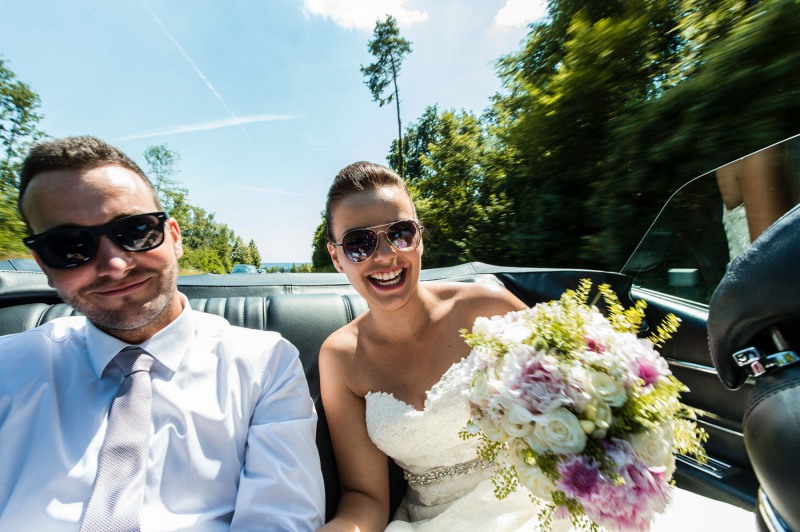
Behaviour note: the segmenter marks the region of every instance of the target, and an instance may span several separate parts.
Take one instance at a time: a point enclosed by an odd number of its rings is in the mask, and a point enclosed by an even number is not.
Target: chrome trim
[[[668,365],[705,373],[714,375],[718,374],[714,367],[696,363],[683,361],[671,358],[665,357],[666,362],[667,360]]]
[[[686,465],[719,479],[725,478],[732,468],[732,466],[726,463],[708,456],[706,463],[702,463],[693,457],[688,455],[678,454],[676,456],[676,460]]]
[[[740,432],[712,423],[703,419],[698,419],[697,422],[704,425],[710,429],[713,428],[713,429],[721,432],[725,432],[736,437],[743,438],[744,434]],[[701,412],[704,417],[706,417],[717,420],[721,420],[720,416],[703,411]]]
[[[774,509],[766,494],[760,486],[758,492],[758,510],[765,524],[770,532],[791,532],[787,525],[783,521]]]

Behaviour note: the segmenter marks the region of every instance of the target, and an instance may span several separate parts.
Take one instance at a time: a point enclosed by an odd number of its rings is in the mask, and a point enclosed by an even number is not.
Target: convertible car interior
[[[647,302],[644,329],[672,314],[682,320],[677,332],[660,350],[674,375],[691,389],[681,400],[699,411],[698,423],[708,434],[706,463],[679,455],[675,480],[681,488],[752,511],[753,521],[742,526],[775,532],[800,530],[800,455],[797,451],[800,438],[800,292],[797,279],[800,263],[800,135],[689,180],[673,193],[619,273],[587,270],[510,267],[475,262],[422,271],[422,282],[452,281],[500,283],[530,306],[557,298],[586,277],[596,286],[607,282],[627,307],[636,299]],[[328,519],[335,513],[340,495],[337,470],[320,393],[317,359],[319,348],[327,336],[368,309],[365,302],[339,273],[248,273],[233,275],[204,274],[180,276],[179,287],[194,309],[224,317],[234,325],[279,332],[297,347],[319,415],[317,439],[325,483]],[[62,301],[30,258],[0,261],[0,335],[20,332],[76,311]],[[389,464],[393,505],[398,505],[407,487],[398,466]]]
[[[366,310],[366,304],[350,287],[343,274],[313,273],[206,275],[180,277],[179,286],[194,309],[219,315],[239,326],[277,331],[297,346],[320,418],[317,439],[325,482],[328,517],[332,516],[338,504],[339,492],[337,470],[320,396],[317,356],[321,344],[329,334]],[[709,497],[750,509],[755,509],[758,484],[745,448],[741,424],[749,390],[735,392],[727,389],[719,379],[708,355],[705,312],[698,308],[683,306],[669,297],[638,294],[648,300],[648,321],[657,323],[668,312],[678,313],[685,322],[663,353],[672,364],[673,372],[693,390],[685,396],[686,402],[709,413],[700,420],[711,436],[707,446],[710,457],[708,464],[700,464],[690,458],[680,459],[676,476],[679,485]],[[450,281],[501,283],[529,305],[558,298],[566,288],[576,288],[580,279],[589,278],[595,285],[608,282],[626,305],[631,303],[625,296],[632,293],[631,278],[623,274],[581,270],[518,268],[469,263],[454,267],[423,270],[423,282]],[[13,270],[6,264],[6,271],[0,271],[0,334],[10,334],[26,330],[58,317],[76,314],[75,310],[62,302],[41,272]],[[406,487],[397,467],[390,465],[393,484],[392,503],[398,505]]]

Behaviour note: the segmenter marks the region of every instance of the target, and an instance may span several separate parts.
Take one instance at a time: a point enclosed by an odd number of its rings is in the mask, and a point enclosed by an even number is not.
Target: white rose
[[[594,391],[605,403],[612,407],[618,407],[623,405],[627,399],[627,395],[623,383],[619,382],[611,376],[602,372],[591,371],[588,376],[588,382],[590,386]]]
[[[478,317],[475,321],[472,329],[472,333],[477,335],[486,336],[492,334],[493,330],[492,324],[490,319],[485,317]]]
[[[513,343],[520,343],[529,338],[532,333],[531,329],[523,322],[511,322],[502,332],[502,336],[503,340]]]
[[[535,416],[535,424],[532,432],[533,440],[542,442],[553,452],[558,454],[581,452],[584,448],[587,440],[587,436],[582,427],[578,418],[571,412],[564,408],[557,408],[545,415]]]
[[[509,441],[508,448],[508,459],[517,469],[529,467],[525,460],[527,453],[531,449],[524,438],[514,438]]]
[[[545,453],[551,451],[548,445],[536,432],[536,423],[530,427],[529,431],[524,437],[524,438],[529,447],[536,452],[541,453]]]
[[[510,411],[507,412],[503,419],[503,429],[510,437],[520,437],[526,435],[530,428],[530,424],[534,421],[534,416],[524,407],[518,404],[512,407]]]
[[[656,468],[664,467],[670,476],[674,466],[673,443],[673,431],[670,423],[666,423],[657,429],[643,433],[628,434],[626,438],[631,445],[638,459],[642,461],[647,467]]]
[[[536,497],[548,502],[552,502],[552,493],[556,488],[555,484],[536,466],[530,466],[526,467],[521,467],[517,468],[517,473],[521,483]]]
[[[468,393],[470,400],[474,403],[482,406],[487,403],[491,394],[491,389],[489,385],[489,381],[485,371],[478,371],[473,377],[471,381]]]
[[[505,435],[502,429],[494,423],[490,416],[484,416],[477,420],[477,425],[485,436],[490,440],[499,442],[504,441]]]

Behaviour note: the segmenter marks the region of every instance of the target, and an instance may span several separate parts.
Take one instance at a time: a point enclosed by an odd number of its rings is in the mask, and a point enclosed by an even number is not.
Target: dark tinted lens
[[[133,216],[121,219],[115,223],[111,229],[115,242],[123,248],[129,251],[143,251],[159,246],[163,241],[164,236],[163,223],[156,215],[147,214]]]
[[[74,267],[88,261],[94,256],[96,249],[96,240],[90,231],[75,229],[66,229],[52,232],[37,241],[35,247],[41,258],[48,266],[60,269]]]
[[[386,234],[389,240],[394,247],[400,250],[412,250],[416,248],[418,244],[418,230],[416,225],[411,221],[400,221],[388,226]]]
[[[377,236],[373,230],[369,229],[359,229],[350,232],[344,235],[342,241],[342,248],[348,259],[354,262],[362,262],[368,259],[374,252],[376,248]]]

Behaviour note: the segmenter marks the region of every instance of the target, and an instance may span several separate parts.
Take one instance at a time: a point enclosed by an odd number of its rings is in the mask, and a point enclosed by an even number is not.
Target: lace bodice
[[[383,452],[392,458],[405,470],[416,475],[424,474],[432,469],[458,465],[475,460],[477,439],[463,440],[457,435],[466,425],[469,415],[468,402],[462,391],[461,386],[465,364],[463,360],[452,365],[435,385],[427,392],[423,410],[418,410],[388,393],[380,392],[371,392],[366,395],[366,423],[370,438]],[[490,469],[470,468],[469,472],[447,475],[444,479],[425,484],[410,483],[408,499],[412,519],[425,519],[437,514],[451,502],[473,488],[481,481],[489,476]]]

